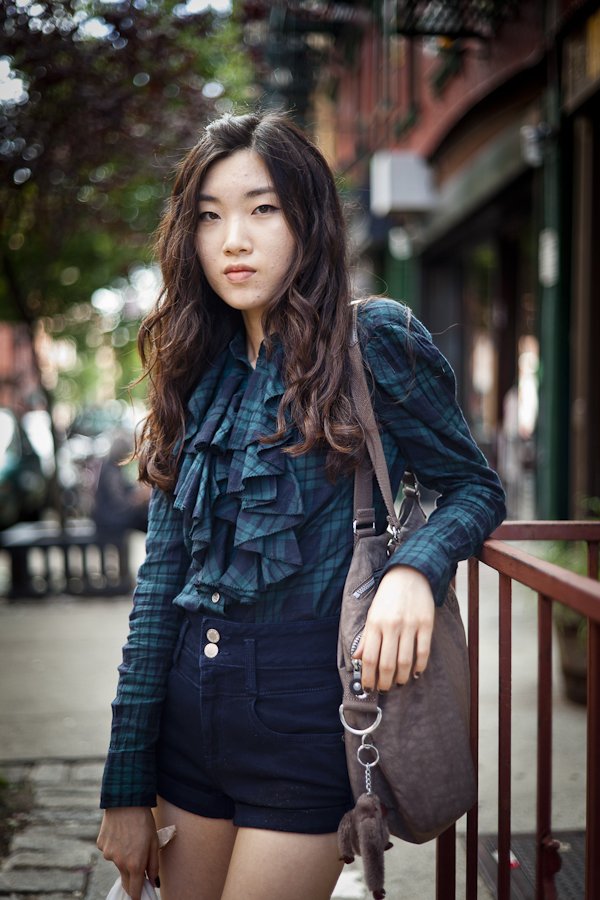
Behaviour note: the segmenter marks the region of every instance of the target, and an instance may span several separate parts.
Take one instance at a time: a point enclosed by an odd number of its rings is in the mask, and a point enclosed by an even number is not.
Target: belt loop
[[[185,616],[181,626],[173,654],[172,665],[174,666],[178,663],[181,653],[186,634],[191,624],[189,618]]]
[[[254,639],[244,639],[245,661],[245,686],[247,691],[252,695],[256,695],[257,691],[256,670],[256,643]]]

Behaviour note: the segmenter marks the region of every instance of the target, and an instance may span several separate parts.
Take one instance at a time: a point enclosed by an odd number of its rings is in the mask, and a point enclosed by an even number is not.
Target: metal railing
[[[479,562],[499,572],[499,710],[498,733],[498,860],[496,894],[498,900],[511,900],[510,842],[511,838],[511,641],[512,582],[516,582],[535,591],[538,597],[537,767],[536,868],[535,900],[557,900],[554,877],[561,865],[558,842],[552,836],[552,653],[553,649],[552,610],[554,601],[586,616],[588,629],[587,704],[587,742],[585,900],[600,900],[600,585],[598,578],[600,522],[584,521],[524,522],[514,521],[501,525],[484,545],[479,556],[468,562],[468,637],[471,674],[471,745],[476,768],[478,763],[479,699]],[[509,545],[509,541],[584,541],[587,545],[587,578],[540,559]],[[436,900],[454,900],[456,893],[456,830],[453,826],[437,840]],[[476,900],[478,893],[478,804],[467,813],[466,838],[466,900]]]

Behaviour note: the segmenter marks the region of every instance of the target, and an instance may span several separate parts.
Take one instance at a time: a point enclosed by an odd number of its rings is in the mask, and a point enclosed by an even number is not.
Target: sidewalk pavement
[[[112,864],[105,861],[95,846],[101,815],[98,805],[98,787],[102,771],[102,760],[64,761],[57,760],[42,761],[2,766],[1,772],[9,781],[28,780],[34,789],[34,805],[25,827],[14,836],[9,855],[0,870],[0,897],[16,900],[72,900],[79,897],[88,900],[104,900],[116,878],[117,872]]]
[[[25,827],[15,835],[7,858],[0,868],[0,899],[8,900],[104,900],[117,875],[115,867],[104,860],[94,844],[101,816],[97,805],[102,759],[108,735],[109,707],[116,681],[115,669],[125,631],[129,599],[92,601],[59,598],[39,603],[0,604],[0,772],[11,781],[26,777],[34,788],[34,806]],[[537,659],[536,602],[531,593],[515,585],[513,600],[513,756],[512,832],[534,832],[535,826],[536,663]],[[481,566],[480,677],[480,833],[495,833],[497,817],[497,621],[497,575]],[[557,670],[554,713],[554,781],[553,802],[555,830],[585,828],[584,798],[585,768],[585,710],[565,701]],[[387,899],[434,900],[435,842],[417,847],[394,840],[394,848],[385,854]],[[332,900],[367,900],[359,862],[343,871]],[[457,896],[464,895],[463,823],[459,823],[457,874]],[[458,594],[465,601],[465,566],[459,567]],[[491,894],[481,882],[478,900],[489,900]]]

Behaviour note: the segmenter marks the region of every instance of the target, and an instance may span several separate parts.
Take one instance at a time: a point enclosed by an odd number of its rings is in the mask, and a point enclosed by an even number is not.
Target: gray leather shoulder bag
[[[469,669],[465,634],[455,593],[451,588],[445,603],[436,609],[430,657],[426,670],[421,676],[382,694],[363,691],[359,661],[353,659],[382,570],[391,553],[416,530],[427,525],[414,475],[406,473],[403,481],[404,499],[398,516],[395,511],[389,475],[369,393],[354,318],[350,349],[353,397],[366,430],[369,463],[356,471],[354,490],[354,553],[344,589],[338,643],[338,665],[344,692],[340,715],[344,726],[347,763],[355,800],[366,793],[376,794],[387,811],[386,822],[392,835],[418,844],[435,838],[474,805],[478,793],[469,740]],[[373,473],[376,478],[387,508],[389,528],[383,535],[375,534],[373,499]]]

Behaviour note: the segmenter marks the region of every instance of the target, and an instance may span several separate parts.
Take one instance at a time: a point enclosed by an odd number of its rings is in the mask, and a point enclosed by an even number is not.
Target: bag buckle
[[[396,544],[400,542],[401,531],[401,527],[397,519],[394,521],[390,515],[387,518],[388,525],[387,530],[392,536],[392,541]]]
[[[344,729],[358,736],[361,736],[369,734],[376,730],[382,719],[382,711],[381,707],[377,706],[376,711],[376,719],[372,724],[363,729],[355,729],[347,723],[344,713],[344,704],[342,703],[339,708],[339,716]]]
[[[376,525],[374,521],[368,523],[360,522],[357,518],[353,522],[353,532],[355,536],[362,536],[366,534],[376,534]]]

